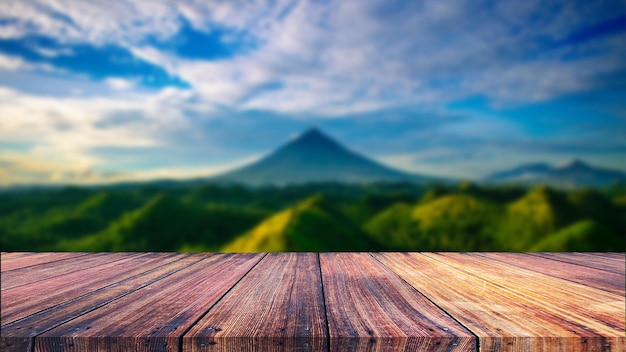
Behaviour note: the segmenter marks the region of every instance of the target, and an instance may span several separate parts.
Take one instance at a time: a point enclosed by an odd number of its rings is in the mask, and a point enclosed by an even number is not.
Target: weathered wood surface
[[[331,350],[338,351],[475,351],[475,340],[474,336],[435,305],[405,282],[396,274],[366,253],[346,253],[341,255],[325,253],[320,255],[321,268],[326,302]]]
[[[374,255],[397,273],[478,336],[481,351],[623,351],[626,347],[624,332],[624,297],[583,285],[473,254],[443,253],[380,254]]]
[[[554,260],[522,253],[485,253],[483,256],[531,270],[585,285],[623,296],[626,294],[626,278],[623,274],[591,268],[590,267],[567,263],[562,261]]]
[[[113,253],[109,254],[99,253],[87,256],[78,256],[54,261],[47,263],[41,263],[31,266],[25,266],[11,270],[5,270],[2,267],[2,291],[16,287],[60,276],[85,269],[91,267],[95,267],[111,261],[120,260],[129,257],[135,256],[138,254],[124,253]]]
[[[254,269],[254,275],[248,275],[208,312],[183,338],[183,350],[189,351],[326,351],[327,345],[326,321],[324,315],[324,301],[317,254],[312,253],[270,253]]]
[[[564,262],[592,268],[616,273],[624,276],[626,269],[624,265],[624,256],[620,259],[613,258],[608,256],[600,256],[590,253],[529,253],[530,255],[539,256]]]
[[[178,351],[180,338],[193,324],[262,258],[262,254],[235,255],[231,254],[212,254],[206,258],[184,269],[93,311],[37,336],[34,349],[41,351],[66,351],[103,350],[112,345],[121,350]]]
[[[203,256],[196,255],[192,256],[186,255],[181,255],[176,261],[166,264],[127,279],[116,282],[105,288],[91,292],[86,292],[81,296],[75,299],[71,299],[52,308],[43,308],[36,313],[5,325],[3,318],[2,320],[0,345],[3,351],[30,351],[34,343],[34,337],[72,320],[82,316],[87,313],[94,311],[130,293],[134,292],[171,275],[203,259]],[[49,293],[45,290],[35,290],[34,294],[45,296]],[[109,319],[116,321],[117,314],[113,314]],[[4,297],[5,290],[1,293]],[[1,301],[5,302],[3,296]]]
[[[623,253],[383,253],[183,254],[179,253],[25,253],[1,252],[0,351],[11,351],[413,351],[430,350],[453,351],[626,351],[624,280],[625,257]]]
[[[622,252],[623,253],[610,252],[606,253],[590,252],[587,254],[598,256],[614,259],[616,260],[623,261],[626,254]]]
[[[10,253],[2,254],[2,260],[0,260],[0,267],[2,272],[28,267],[32,267],[41,264],[46,264],[65,259],[81,257],[87,255],[87,253],[80,253],[63,252],[59,253]]]

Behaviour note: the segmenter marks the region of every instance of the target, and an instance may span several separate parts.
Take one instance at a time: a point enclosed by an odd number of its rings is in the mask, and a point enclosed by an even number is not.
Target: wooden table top
[[[0,254],[1,284],[1,322],[0,350],[5,351],[517,351],[626,351],[625,320],[625,253],[225,253],[40,253],[4,252]]]

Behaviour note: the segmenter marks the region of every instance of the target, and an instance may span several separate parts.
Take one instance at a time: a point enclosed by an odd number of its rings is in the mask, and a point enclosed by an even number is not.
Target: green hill
[[[58,244],[58,250],[103,251],[170,251],[174,249],[195,250],[214,250],[240,232],[252,226],[261,219],[262,215],[243,211],[234,211],[227,207],[219,207],[213,206],[201,207],[195,204],[185,203],[170,195],[164,194],[158,194],[139,209],[125,214],[103,231],[72,241],[65,240]]]
[[[506,211],[498,228],[500,242],[499,246],[506,250],[519,251],[527,250],[535,243],[541,240],[546,236],[555,232],[562,228],[575,222],[579,214],[576,208],[570,203],[565,194],[545,186],[539,186],[506,207]]]
[[[495,205],[464,194],[452,194],[439,197],[413,207],[401,203],[395,205],[379,214],[367,223],[365,227],[368,233],[380,243],[385,245],[392,250],[437,250],[466,251],[481,247],[488,251],[493,245],[493,223],[499,214],[498,209]]]
[[[568,191],[539,187],[529,190],[517,187],[494,187],[465,182],[458,185],[421,185],[381,182],[372,184],[346,185],[338,183],[320,183],[281,187],[246,188],[238,185],[200,184],[183,186],[159,183],[89,187],[71,187],[0,192],[0,249],[8,251],[51,251],[64,250],[97,251],[326,251],[359,250],[438,251],[523,251],[555,248],[623,251],[626,240],[626,201],[620,200],[624,193],[623,184],[607,189],[583,189]]]
[[[364,228],[367,233],[383,247],[390,250],[399,250],[404,249],[409,250],[419,248],[421,244],[421,236],[419,236],[419,231],[418,224],[410,220],[413,207],[405,203],[397,203],[378,214],[365,224]]]
[[[624,251],[624,238],[618,236],[608,228],[592,220],[584,220],[575,223],[547,237],[540,241],[531,248],[531,251]],[[617,244],[622,243],[621,247]]]
[[[128,192],[103,191],[92,195],[85,199],[83,192],[63,190],[57,193],[60,199],[59,204],[55,206],[49,205],[39,211],[32,207],[26,207],[8,214],[0,219],[0,232],[7,232],[2,234],[3,248],[15,250],[33,250],[44,249],[56,243],[60,238],[71,239],[82,237],[86,234],[100,231],[104,229],[124,212],[132,210],[140,206],[141,202]],[[38,196],[35,205],[44,206],[46,199]],[[79,201],[75,206],[69,205],[73,201]],[[69,195],[69,199],[63,198]]]
[[[371,250],[376,247],[361,230],[343,215],[335,209],[321,196],[314,196],[271,217],[222,248],[222,251],[230,252],[297,251],[346,251]]]

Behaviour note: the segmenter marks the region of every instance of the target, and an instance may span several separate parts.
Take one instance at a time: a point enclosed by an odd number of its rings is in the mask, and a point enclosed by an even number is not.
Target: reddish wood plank
[[[29,284],[2,291],[0,300],[2,316],[2,324],[4,325],[38,312],[77,298],[118,282],[181,258],[181,255],[172,253],[146,253],[135,256],[129,256],[120,260],[107,263],[97,266]]]
[[[386,267],[366,253],[322,253],[320,259],[330,339],[331,351],[473,351],[476,347],[476,341],[473,335]]]
[[[624,335],[624,327],[626,323],[624,313],[626,302],[623,296],[609,293],[528,270],[518,268],[489,259],[481,258],[477,255],[453,253],[428,254],[437,260],[461,269],[466,272],[497,284],[510,294],[510,300],[524,300],[535,316],[543,312],[548,313],[553,322],[568,326],[574,321],[577,327],[581,327],[592,336],[583,338],[577,335],[567,340],[573,348],[588,349],[602,349],[606,343],[614,350],[620,350],[626,348],[626,339]],[[528,325],[543,324],[536,319],[525,322]],[[538,336],[551,336],[546,333]]]
[[[90,294],[83,296],[29,316],[9,324],[2,325],[0,333],[0,345],[3,351],[29,351],[33,346],[35,336],[91,311],[93,311],[130,293],[146,287],[164,278],[189,267],[203,259],[205,255],[180,255],[180,259],[148,271],[144,273],[118,282],[103,289],[94,291]]]
[[[88,253],[80,253],[60,252],[58,253],[23,253],[26,255],[20,255],[4,259],[0,263],[0,269],[3,274],[9,271],[33,266],[41,264],[46,264],[65,259],[70,259],[84,256]]]
[[[183,351],[325,351],[327,347],[326,325],[320,274],[317,253],[274,253],[268,255],[198,322],[183,338]]]
[[[584,252],[587,254],[599,256],[606,258],[609,258],[617,260],[624,261],[625,259],[625,253],[623,252]]]
[[[110,262],[124,259],[125,258],[140,255],[137,253],[94,253],[87,256],[81,256],[54,261],[37,265],[33,267],[24,267],[2,273],[2,291],[16,287],[60,276],[69,273],[74,272],[101,265]]]
[[[486,351],[582,351],[601,350],[622,351],[625,346],[623,326],[624,298],[616,295],[477,256],[445,254],[391,253],[382,253],[375,256],[478,336],[480,341],[480,349]],[[556,287],[561,287],[560,295],[550,293]],[[581,299],[587,299],[586,306],[581,306]],[[568,302],[568,298],[573,296],[573,302]],[[603,320],[607,315],[609,322]]]
[[[614,293],[622,296],[626,294],[626,278],[624,275],[572,264],[532,255],[521,253],[484,253],[480,255],[531,270],[582,284],[591,287]]]
[[[5,260],[12,259],[25,256],[36,254],[36,252],[0,252],[0,262],[4,261]]]
[[[529,253],[529,254],[542,257],[578,265],[589,267],[600,270],[608,271],[622,275],[626,275],[626,262],[624,257],[620,260],[606,256],[602,256],[589,253]]]
[[[35,340],[36,351],[90,351],[114,349],[123,350],[178,351],[180,336],[216,302],[262,258],[264,254],[209,254],[204,260],[132,293],[37,336]]]

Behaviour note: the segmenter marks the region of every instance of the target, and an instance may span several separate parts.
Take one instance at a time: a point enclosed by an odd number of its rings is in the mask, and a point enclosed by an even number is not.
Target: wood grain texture
[[[268,255],[198,322],[183,338],[183,351],[326,351],[327,345],[326,322],[324,316],[324,307],[318,258],[316,253],[274,253]]]
[[[59,253],[1,252],[2,265],[12,269],[2,272],[0,299],[0,351],[289,351],[293,350],[364,351],[478,350],[484,351],[626,351],[626,301],[623,290],[624,253],[334,253],[226,254],[204,253],[75,253],[75,257]]]
[[[626,273],[626,257],[623,256],[619,259],[603,256],[596,255],[589,253],[528,253],[531,255],[552,259],[564,262],[606,271],[622,275],[623,277]]]
[[[443,254],[382,254],[377,256],[409,282],[480,337],[480,351],[620,351],[625,348],[624,333],[624,298],[617,295],[474,255],[447,253]]]
[[[560,261],[522,253],[484,253],[480,255],[544,274],[578,283],[587,286],[614,293],[622,296],[626,295],[626,277],[620,274],[596,269],[574,264],[567,263]]]
[[[320,259],[329,330],[331,351],[475,351],[476,337],[460,325],[399,277],[367,253],[321,253]]]
[[[1,261],[8,258],[13,258],[13,257],[26,255],[30,253],[35,253],[33,252],[12,252],[0,251],[0,261]]]
[[[623,261],[626,255],[624,252],[620,253],[614,252],[586,252],[586,254],[587,254],[608,258]]]
[[[21,267],[17,269],[2,272],[2,291],[23,285],[56,277],[69,273],[78,271],[104,264],[110,262],[138,255],[137,253],[97,253],[87,256],[79,256],[53,261],[32,266]]]
[[[96,310],[132,292],[145,288],[154,283],[204,259],[203,255],[179,255],[179,259],[147,271],[139,275],[133,276],[115,283],[102,289],[94,291],[87,295],[74,299],[7,324],[2,324],[0,332],[0,346],[3,351],[30,351],[34,343],[34,337],[89,312]]]
[[[124,351],[128,350],[143,351],[178,351],[181,335],[190,327],[263,257],[263,254],[206,254],[204,259],[139,290],[133,292],[112,302],[37,336],[35,342],[35,351],[94,351],[111,349]]]
[[[65,259],[71,259],[87,255],[87,253],[74,253],[60,252],[58,253],[18,253],[4,254],[2,255],[3,259],[0,263],[0,271],[4,274],[11,270],[30,267],[40,264],[48,264]]]
[[[181,258],[181,256],[172,253],[166,254],[147,253],[129,257],[71,273],[5,290],[0,293],[1,298],[2,324],[4,325],[38,312],[54,307],[65,302],[70,301],[126,279]]]

